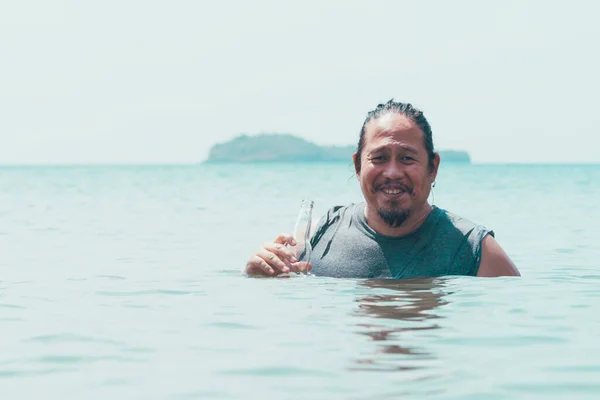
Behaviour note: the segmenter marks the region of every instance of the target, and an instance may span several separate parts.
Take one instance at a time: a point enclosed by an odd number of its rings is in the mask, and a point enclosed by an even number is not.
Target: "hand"
[[[301,272],[309,270],[313,267],[307,262],[298,262],[296,254],[293,248],[288,247],[288,245],[293,247],[297,244],[292,235],[286,234],[280,234],[274,241],[265,243],[249,259],[243,271],[249,275],[260,275],[271,276],[293,272]]]

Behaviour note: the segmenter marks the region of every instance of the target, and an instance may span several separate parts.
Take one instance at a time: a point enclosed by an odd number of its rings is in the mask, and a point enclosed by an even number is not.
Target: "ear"
[[[355,166],[355,172],[357,176],[360,174],[360,166],[358,162],[357,155],[357,153],[354,153],[352,159],[353,157],[354,168]]]
[[[432,182],[434,182],[437,176],[439,165],[441,160],[438,152],[434,154],[433,163],[433,169],[430,173],[430,177]]]

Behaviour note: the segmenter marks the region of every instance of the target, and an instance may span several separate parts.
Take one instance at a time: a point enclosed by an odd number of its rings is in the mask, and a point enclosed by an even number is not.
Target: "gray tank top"
[[[343,278],[394,278],[431,277],[455,275],[476,275],[478,270],[481,258],[481,242],[487,234],[494,236],[494,232],[435,206],[424,222],[416,231],[401,237],[392,237],[381,235],[368,226],[364,213],[365,202],[346,206],[337,206],[330,209],[320,220],[311,241],[313,248],[311,260],[314,275]]]

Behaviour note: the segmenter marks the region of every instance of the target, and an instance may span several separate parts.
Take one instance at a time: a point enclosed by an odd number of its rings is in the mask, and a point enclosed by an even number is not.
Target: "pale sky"
[[[95,1],[6,0],[0,6],[0,164],[57,163],[196,163],[205,159],[211,146],[240,134],[273,131],[293,133],[320,144],[355,144],[366,112],[391,98],[409,102],[422,109],[432,125],[437,149],[455,148],[469,151],[475,162],[600,162],[600,22],[600,2],[594,0],[414,1],[228,1]]]

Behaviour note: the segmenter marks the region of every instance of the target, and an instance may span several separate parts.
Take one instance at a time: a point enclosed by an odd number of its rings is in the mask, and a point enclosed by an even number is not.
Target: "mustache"
[[[396,186],[400,188],[404,191],[411,195],[413,195],[414,191],[413,187],[398,181],[393,181],[390,179],[386,179],[384,182],[377,184],[374,185],[374,190],[378,191],[384,186],[392,185]]]

